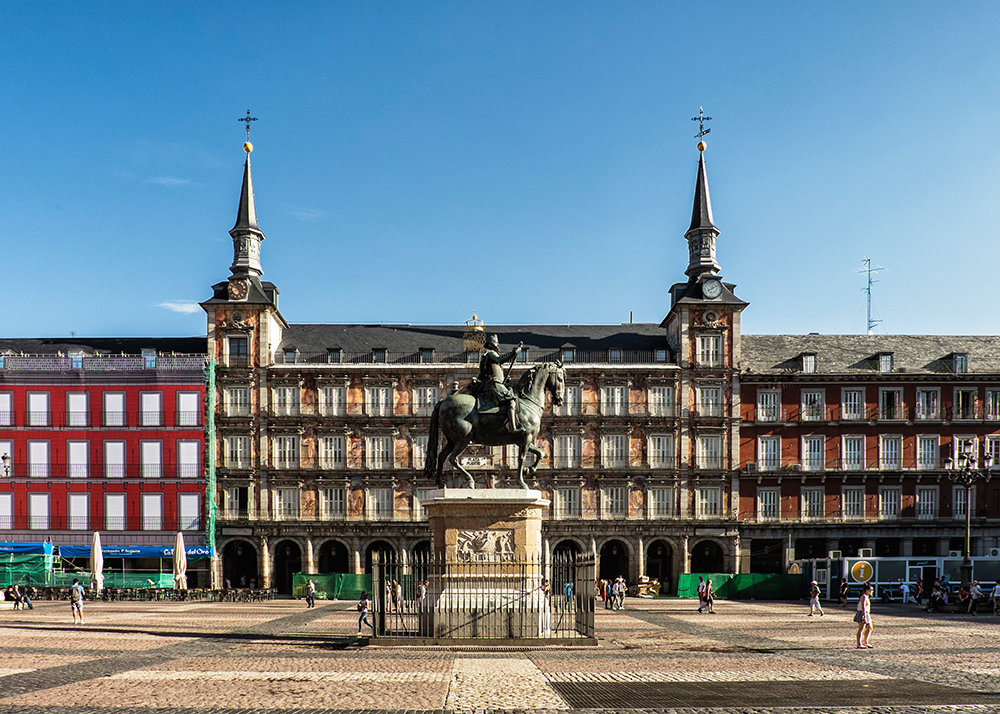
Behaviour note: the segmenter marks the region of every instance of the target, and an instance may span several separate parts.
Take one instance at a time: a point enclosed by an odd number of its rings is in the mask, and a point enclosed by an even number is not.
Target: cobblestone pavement
[[[809,618],[807,603],[717,602],[717,614],[699,614],[691,600],[628,600],[626,611],[596,611],[599,648],[389,648],[353,637],[357,619],[352,603],[323,603],[308,611],[300,600],[252,604],[168,603],[87,603],[85,625],[73,626],[67,603],[37,602],[34,611],[14,611],[0,603],[0,712],[14,714],[151,714],[168,711],[186,714],[236,714],[240,712],[476,712],[742,712],[882,712],[889,714],[930,711],[1000,712],[1000,618],[990,616],[930,615],[912,606],[875,606],[874,650],[856,650],[852,612],[829,605],[824,616]]]

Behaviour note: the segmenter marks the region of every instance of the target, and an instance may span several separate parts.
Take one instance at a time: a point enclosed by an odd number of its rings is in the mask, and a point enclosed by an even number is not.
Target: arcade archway
[[[660,592],[665,594],[674,592],[673,573],[673,548],[663,540],[655,540],[649,545],[646,555],[645,574],[650,580],[657,579],[661,585]]]
[[[255,583],[260,583],[258,572],[258,556],[256,547],[247,541],[238,540],[227,543],[223,550],[222,574],[225,583],[227,581],[231,588],[248,587],[252,579]]]
[[[302,570],[301,548],[295,541],[285,540],[278,543],[275,549],[271,581],[271,587],[281,594],[292,594],[292,575]]]

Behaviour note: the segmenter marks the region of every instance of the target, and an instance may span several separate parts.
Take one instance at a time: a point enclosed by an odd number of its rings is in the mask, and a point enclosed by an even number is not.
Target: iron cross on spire
[[[237,120],[241,122],[245,122],[247,138],[248,143],[249,142],[250,134],[250,123],[259,120],[255,117],[252,117],[249,109],[246,116]]]
[[[693,138],[701,138],[710,133],[711,129],[704,127],[704,122],[713,120],[711,118],[704,115],[703,107],[700,107],[699,116],[694,117],[690,120],[699,122],[699,133]]]

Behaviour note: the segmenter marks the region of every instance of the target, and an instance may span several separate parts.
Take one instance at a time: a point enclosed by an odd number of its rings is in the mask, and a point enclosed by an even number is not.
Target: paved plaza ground
[[[156,710],[197,714],[254,711],[302,712],[377,711],[686,711],[690,710],[820,712],[1000,711],[1000,616],[929,615],[913,606],[875,605],[874,650],[856,650],[853,610],[827,605],[825,617],[808,617],[807,603],[717,602],[716,615],[696,613],[696,601],[670,599],[628,600],[624,611],[597,610],[598,648],[391,648],[355,639],[355,603],[331,602],[307,611],[302,601],[227,604],[168,602],[86,603],[86,625],[73,626],[67,602],[38,602],[33,611],[12,611],[9,603],[0,603],[0,712],[14,714],[85,713],[146,714]]]

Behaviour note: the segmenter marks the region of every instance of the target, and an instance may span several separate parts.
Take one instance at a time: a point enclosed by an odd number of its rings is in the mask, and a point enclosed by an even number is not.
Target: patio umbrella
[[[104,586],[104,577],[103,573],[104,561],[100,533],[96,530],[93,534],[90,558],[90,562],[92,574],[92,585],[96,592],[100,592]]]
[[[176,538],[173,556],[174,574],[175,588],[179,590],[187,590],[187,579],[186,575],[187,565],[187,561],[183,536],[182,532],[178,532]]]

